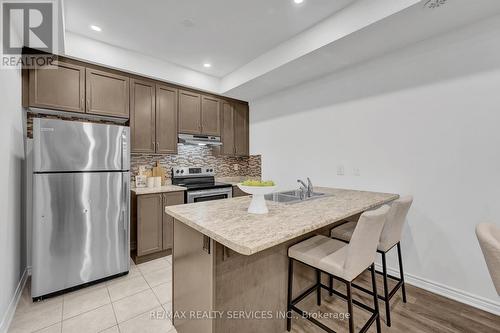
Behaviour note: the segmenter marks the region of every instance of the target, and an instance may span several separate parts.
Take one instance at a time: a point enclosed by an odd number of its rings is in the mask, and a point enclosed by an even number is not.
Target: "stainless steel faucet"
[[[313,186],[311,181],[309,177],[307,177],[307,186],[305,182],[299,179],[296,181],[301,184],[300,190],[303,197],[304,198],[309,198],[312,196],[313,190]]]

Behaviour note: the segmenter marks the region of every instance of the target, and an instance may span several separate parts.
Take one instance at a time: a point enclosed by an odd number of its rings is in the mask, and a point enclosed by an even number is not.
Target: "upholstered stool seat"
[[[323,271],[347,280],[351,279],[351,274],[344,269],[344,265],[347,249],[347,244],[337,240],[332,239],[326,236],[318,235],[304,241],[289,248],[289,257],[302,262],[308,265],[319,269]]]
[[[377,245],[390,208],[385,205],[376,210],[366,212],[362,214],[349,244],[321,235],[315,236],[290,247],[288,251],[289,260],[288,303],[287,307],[288,312],[293,311],[303,315],[307,319],[328,332],[335,332],[313,317],[307,315],[297,307],[298,303],[316,290],[317,304],[321,306],[321,288],[326,289],[331,293],[339,296],[347,301],[349,317],[349,332],[354,333],[353,304],[371,313],[371,316],[359,332],[366,332],[372,324],[376,321],[377,333],[381,332],[374,264]],[[292,300],[293,280],[293,264],[296,260],[316,270],[316,283],[296,298]],[[354,279],[364,272],[368,268],[370,268],[372,279],[372,290],[374,309],[352,298],[351,286]],[[332,282],[328,288],[321,283],[321,272],[346,284],[347,296],[333,289]],[[287,318],[287,330],[291,331],[291,317],[290,314]]]
[[[500,296],[500,227],[493,224],[481,223],[476,228],[476,234],[481,248],[492,280],[496,289],[498,295]]]
[[[391,327],[390,307],[389,303],[391,298],[395,295],[396,291],[401,288],[404,303],[406,303],[406,293],[404,279],[403,267],[400,242],[401,242],[403,226],[408,212],[413,201],[412,196],[407,196],[398,199],[391,204],[391,208],[388,214],[387,220],[384,226],[377,246],[377,250],[382,256],[382,265],[383,271],[378,273],[383,275],[384,289],[384,295],[377,296],[385,302],[386,310],[386,324]],[[344,223],[331,230],[331,236],[333,239],[348,243],[350,242],[358,222],[347,220]],[[400,271],[400,278],[387,273],[386,253],[394,247],[397,246]],[[398,282],[392,290],[388,289],[388,277]],[[372,293],[366,289],[353,284],[354,287],[366,292]],[[330,280],[330,285],[333,283]]]

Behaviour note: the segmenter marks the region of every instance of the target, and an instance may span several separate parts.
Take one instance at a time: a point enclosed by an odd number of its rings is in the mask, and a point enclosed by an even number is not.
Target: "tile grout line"
[[[111,304],[114,316],[116,321],[116,324],[98,332],[101,332],[112,327],[117,326],[119,332],[121,332],[116,314],[113,303],[138,294],[146,291],[149,289],[145,289],[124,297],[120,298],[113,302],[109,292],[108,285],[104,283],[102,288],[106,288],[106,289],[110,302],[89,310],[85,311],[73,316],[64,319],[64,307],[65,297],[70,294],[65,294],[58,296],[62,298],[61,305],[61,310],[60,321],[56,322],[44,327],[43,327],[31,332],[35,333],[57,324],[61,323],[60,332],[62,333],[63,329],[63,322],[65,321],[87,313]],[[137,265],[135,265],[140,275],[144,280],[160,305],[163,310],[166,311],[153,289],[150,285]],[[133,318],[123,321],[125,322],[138,317],[152,310],[149,310]],[[171,265],[169,262],[165,260],[170,267]],[[161,260],[163,258],[158,258]],[[84,288],[80,290],[85,290]],[[169,282],[165,282],[164,284]]]
[[[144,279],[148,285],[158,301],[160,305],[160,306],[165,313],[166,315],[167,313],[167,311],[163,304],[162,304],[160,300],[152,288],[149,284],[149,283],[145,277],[144,278]],[[168,264],[170,266],[172,266],[169,262],[165,260]],[[138,267],[138,269],[142,276],[142,272]],[[173,323],[170,319],[170,322],[173,328]]]
[[[140,275],[144,280],[148,286],[150,291],[151,291],[157,300],[160,305],[160,307],[164,310],[163,306],[147,280],[144,276],[143,272],[142,271],[138,266],[134,264]],[[145,289],[140,291],[139,291],[130,295],[126,296],[111,302],[117,323],[117,326],[120,333],[121,331],[119,325],[118,319],[117,319],[115,310],[114,309],[114,302],[116,302],[125,299],[125,298],[133,296],[146,291],[149,289]],[[151,309],[150,309],[136,316],[127,320],[123,321],[123,323],[136,318],[146,313],[151,311]],[[108,293],[109,295],[109,289],[107,289]],[[108,288],[108,286],[105,287]]]
[[[119,333],[120,331],[119,325],[118,321],[114,307],[113,302],[112,302],[110,293],[107,285],[106,284],[106,288],[112,309],[118,331]],[[103,329],[101,332],[104,331]]]

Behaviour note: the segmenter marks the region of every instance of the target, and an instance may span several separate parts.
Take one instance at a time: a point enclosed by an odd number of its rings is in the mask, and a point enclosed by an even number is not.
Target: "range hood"
[[[183,134],[179,134],[178,137],[178,142],[182,144],[195,145],[204,146],[208,145],[213,146],[218,146],[222,145],[221,138],[217,136],[197,135]]]

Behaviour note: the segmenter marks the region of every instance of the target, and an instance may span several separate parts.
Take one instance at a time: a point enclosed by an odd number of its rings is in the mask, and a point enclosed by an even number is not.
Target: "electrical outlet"
[[[234,171],[238,171],[239,169],[239,165],[237,164],[233,164],[233,169]]]
[[[337,175],[342,176],[343,176],[345,172],[344,171],[344,166],[342,165],[338,165],[337,168]]]
[[[356,176],[360,176],[360,169],[355,167],[354,169],[353,167],[353,175]]]

